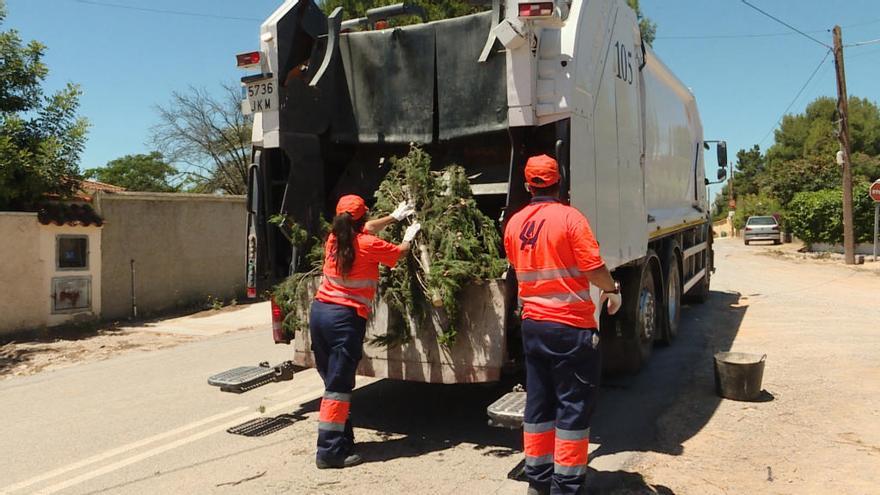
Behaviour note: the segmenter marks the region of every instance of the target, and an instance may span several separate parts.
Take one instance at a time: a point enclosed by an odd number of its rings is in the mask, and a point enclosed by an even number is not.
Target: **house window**
[[[62,313],[72,311],[91,309],[91,277],[57,277],[52,279],[53,299],[53,313]]]
[[[57,237],[57,268],[70,270],[75,269],[88,269],[88,236],[73,236],[63,235]]]

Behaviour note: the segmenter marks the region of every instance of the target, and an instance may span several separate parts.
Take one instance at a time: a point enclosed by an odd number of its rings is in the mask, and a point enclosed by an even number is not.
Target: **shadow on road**
[[[641,474],[624,471],[598,471],[589,467],[587,478],[588,481],[586,494],[591,495],[658,495],[674,495],[674,492],[668,487],[661,485],[652,485],[647,483]]]
[[[712,416],[722,399],[715,394],[712,371],[714,352],[730,350],[748,307],[740,304],[740,294],[713,291],[706,304],[690,306],[683,311],[679,337],[670,347],[656,348],[647,366],[636,376],[613,378],[606,381],[592,425],[592,440],[601,446],[592,454],[592,458],[620,452],[652,451],[679,456],[683,450],[682,444],[702,429]],[[672,406],[684,400],[688,405],[686,416],[672,425],[658,426],[658,421]],[[697,380],[704,386],[692,387]]]
[[[622,452],[657,452],[679,456],[683,451],[682,443],[700,431],[712,416],[722,399],[715,394],[712,378],[714,352],[730,350],[748,307],[740,304],[740,294],[713,292],[707,304],[688,307],[682,314],[679,337],[670,347],[657,347],[647,366],[637,376],[612,378],[606,381],[592,425],[592,441],[600,445],[590,458]],[[387,440],[358,442],[358,452],[369,462],[380,462],[400,458],[415,457],[448,449],[462,443],[471,443],[486,456],[510,457],[512,462],[521,458],[521,432],[487,426],[486,407],[511,388],[511,383],[488,385],[441,385],[384,380],[356,390],[353,397],[352,418],[355,426],[375,430]],[[607,494],[674,493],[666,487],[648,485],[639,473],[592,470],[589,493]],[[672,427],[661,427],[657,421],[679,401],[688,401],[687,415]],[[294,413],[298,415],[317,411],[320,400],[314,400]],[[704,384],[693,392],[696,380]],[[764,397],[773,400],[768,392]]]
[[[475,444],[474,448],[486,456],[505,457],[520,455],[521,440],[519,431],[489,427],[485,411],[489,404],[511,388],[509,384],[475,385],[443,385],[383,380],[355,390],[352,401],[352,420],[355,427],[374,430],[387,439],[379,441],[357,441],[357,452],[368,462],[380,462],[393,459],[421,456],[428,453],[445,450],[465,442]],[[316,400],[305,404],[293,414],[316,412],[321,401]]]

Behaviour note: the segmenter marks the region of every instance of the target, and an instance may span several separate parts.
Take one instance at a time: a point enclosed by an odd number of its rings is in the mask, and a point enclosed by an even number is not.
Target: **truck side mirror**
[[[727,176],[727,170],[724,168],[719,168],[717,172],[717,178],[719,182],[725,180]]]
[[[728,163],[727,152],[727,145],[725,141],[720,141],[717,145],[717,158],[719,167],[723,168],[727,167]]]

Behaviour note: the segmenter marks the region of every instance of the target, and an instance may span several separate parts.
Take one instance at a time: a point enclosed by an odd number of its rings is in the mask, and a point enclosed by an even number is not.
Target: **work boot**
[[[550,495],[550,486],[538,486],[530,484],[527,491],[527,495]]]
[[[319,469],[336,469],[352,467],[362,463],[363,462],[363,458],[357,454],[351,454],[341,460],[327,460],[316,458],[316,467]]]

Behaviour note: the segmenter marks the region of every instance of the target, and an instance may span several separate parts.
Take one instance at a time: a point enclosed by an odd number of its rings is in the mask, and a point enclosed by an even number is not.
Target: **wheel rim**
[[[656,319],[656,301],[653,292],[647,288],[643,288],[640,296],[639,307],[639,316],[641,324],[641,333],[640,337],[643,342],[652,342],[656,333],[655,331]]]
[[[669,328],[673,334],[677,329],[675,324],[678,320],[678,316],[680,300],[680,276],[677,268],[673,267],[669,272],[668,283],[668,289],[667,294],[669,295],[667,303],[668,308]]]

